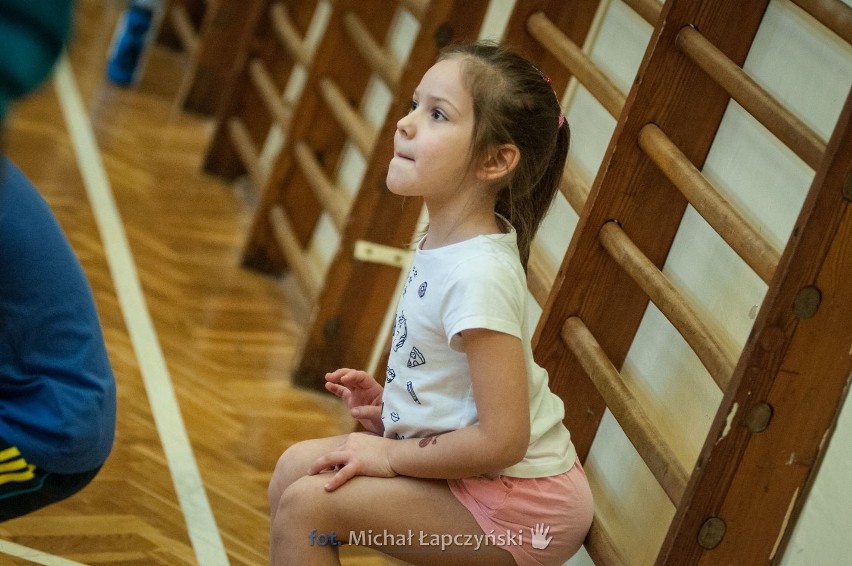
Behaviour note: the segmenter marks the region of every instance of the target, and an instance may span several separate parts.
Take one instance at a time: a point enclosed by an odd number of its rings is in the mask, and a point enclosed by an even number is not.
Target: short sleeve
[[[465,330],[476,328],[489,329],[522,338],[524,305],[526,298],[526,285],[520,265],[514,265],[510,259],[494,253],[483,253],[467,260],[455,268],[448,276],[447,290],[441,305],[441,317],[451,348],[454,336]]]

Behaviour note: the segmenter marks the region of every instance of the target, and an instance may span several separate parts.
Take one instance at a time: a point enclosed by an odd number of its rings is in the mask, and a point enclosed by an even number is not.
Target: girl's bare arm
[[[514,464],[522,459],[528,447],[530,431],[527,375],[522,345],[519,339],[496,331],[477,329],[463,332],[464,346],[469,360],[473,389],[480,423],[435,437],[400,440],[392,440],[365,434],[351,434],[341,446],[317,460],[311,468],[311,474],[339,467],[327,486],[330,492],[356,475],[387,477],[398,475],[428,478],[453,478],[470,477],[494,472]]]
[[[530,427],[528,392],[528,379],[521,340],[505,333],[481,329],[463,331],[464,348],[469,361],[473,390],[479,418],[478,424],[432,438],[397,441],[389,446],[389,463],[397,474],[419,477],[446,478],[469,477],[496,471],[515,464],[523,458],[529,445]]]

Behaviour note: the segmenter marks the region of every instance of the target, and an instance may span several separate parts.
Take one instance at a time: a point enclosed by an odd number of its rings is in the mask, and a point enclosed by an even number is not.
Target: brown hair
[[[520,159],[514,170],[502,180],[498,190],[495,211],[505,217],[516,230],[522,266],[526,269],[531,242],[558,189],[565,163],[570,141],[570,133],[557,98],[548,80],[538,68],[516,53],[495,43],[480,42],[450,46],[442,51],[440,59],[457,59],[463,66],[463,79],[473,101],[474,121],[471,154],[472,161],[484,159],[493,148],[503,144],[514,144],[520,150]]]

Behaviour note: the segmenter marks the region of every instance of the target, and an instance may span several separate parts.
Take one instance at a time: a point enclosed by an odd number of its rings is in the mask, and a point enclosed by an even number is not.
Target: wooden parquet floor
[[[287,446],[301,439],[350,431],[353,424],[333,397],[291,387],[289,375],[305,312],[286,280],[277,280],[240,268],[238,258],[251,213],[250,200],[229,184],[204,174],[200,167],[212,122],[180,111],[173,102],[186,61],[182,55],[154,47],[142,83],[130,90],[108,84],[104,72],[107,49],[123,2],[77,1],[76,31],[69,49],[70,64],[86,106],[125,231],[212,511],[231,565],[268,564],[267,482],[278,456]],[[118,426],[113,453],[94,482],[74,497],[30,515],[0,524],[0,539],[83,564],[191,565],[197,562],[140,372],[140,365],[120,307],[101,239],[54,87],[48,83],[35,94],[13,106],[4,137],[4,151],[30,177],[51,205],[80,259],[93,288],[118,386]],[[344,564],[386,564],[384,560],[355,548]],[[32,563],[0,553],[0,565]]]

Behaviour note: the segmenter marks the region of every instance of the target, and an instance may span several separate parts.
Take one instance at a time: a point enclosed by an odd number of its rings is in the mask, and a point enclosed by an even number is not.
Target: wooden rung
[[[251,61],[249,67],[249,71],[252,82],[261,98],[267,110],[272,117],[282,128],[286,128],[289,124],[292,117],[292,108],[283,102],[280,94],[264,63],[261,59],[256,58]]]
[[[837,35],[847,43],[852,45],[852,7],[839,0],[791,0],[797,5],[815,19]]]
[[[331,217],[333,223],[338,231],[342,231],[346,223],[350,204],[341,189],[337,187],[330,181],[307,143],[300,141],[294,145],[294,153],[296,161],[321,204]]]
[[[400,4],[409,12],[420,21],[423,21],[428,9],[430,0],[400,0]]]
[[[185,51],[191,54],[197,52],[199,41],[198,35],[191,20],[184,6],[179,3],[175,3],[172,7],[169,15],[171,23]]]
[[[311,301],[315,301],[319,294],[319,287],[305,258],[302,247],[284,211],[280,205],[274,205],[269,212],[269,219],[279,246],[300,286]]]
[[[630,239],[616,222],[606,222],[598,233],[600,241],[609,254],[621,267],[642,289],[678,331],[694,351],[723,392],[731,379],[735,363],[726,353],[718,341],[677,290],[661,272]]]
[[[538,40],[544,48],[565,66],[589,91],[604,107],[611,115],[617,119],[625,103],[625,96],[576,44],[572,41],[542,12],[537,12],[528,17],[526,27],[530,34]]]
[[[278,1],[270,7],[270,16],[274,30],[279,40],[284,48],[295,61],[306,67],[310,66],[312,56],[282,3]]]
[[[557,266],[553,265],[534,249],[528,262],[527,277],[527,285],[533,297],[540,306],[544,307],[557,273]],[[581,181],[570,162],[566,167],[560,182],[560,191],[576,213],[580,215],[589,194],[589,187]]]
[[[260,165],[259,154],[243,121],[237,117],[231,117],[227,122],[229,136],[234,147],[242,163],[252,180],[258,187],[263,186],[265,176],[262,172]]]
[[[562,326],[561,335],[563,341],[580,363],[591,380],[602,396],[610,410],[673,504],[678,505],[685,490],[689,475],[646,414],[639,402],[627,387],[622,376],[611,362],[597,341],[580,318],[573,316],[568,318]]]
[[[764,282],[769,283],[780,260],[780,252],[776,251],[757,230],[753,228],[718,192],[714,187],[657,125],[648,123],[639,133],[639,144],[642,149],[674,185],[678,188],[697,211],[753,270]]]
[[[361,55],[369,65],[382,79],[391,91],[395,91],[399,82],[402,73],[401,66],[395,57],[380,46],[373,38],[369,31],[356,14],[349,12],[344,15],[343,19],[345,28],[350,38]]]
[[[531,251],[527,268],[527,283],[529,291],[539,306],[544,306],[546,302],[556,276],[557,267],[547,260],[545,256],[535,247]]]
[[[591,559],[596,566],[619,566],[629,564],[614,543],[613,537],[605,527],[598,513],[595,512],[592,524],[584,542],[584,545]]]
[[[569,162],[562,176],[559,189],[570,205],[575,212],[580,215],[590,192],[590,188],[581,179],[573,167]]]
[[[367,159],[371,156],[378,134],[357,112],[353,110],[346,98],[333,81],[327,78],[319,80],[319,87],[324,100],[347,135],[360,151],[363,157]]]
[[[353,256],[358,261],[384,265],[401,269],[409,268],[413,255],[413,251],[397,247],[383,245],[363,240],[359,240],[354,243]]]
[[[709,76],[723,88],[748,112],[811,167],[817,170],[825,151],[825,142],[812,130],[762,88],[737,65],[693,27],[685,26],[677,35],[677,46],[698,65]]]
[[[662,4],[656,0],[623,0],[625,4],[626,4],[636,12],[645,20],[653,26],[656,24],[662,9]]]

